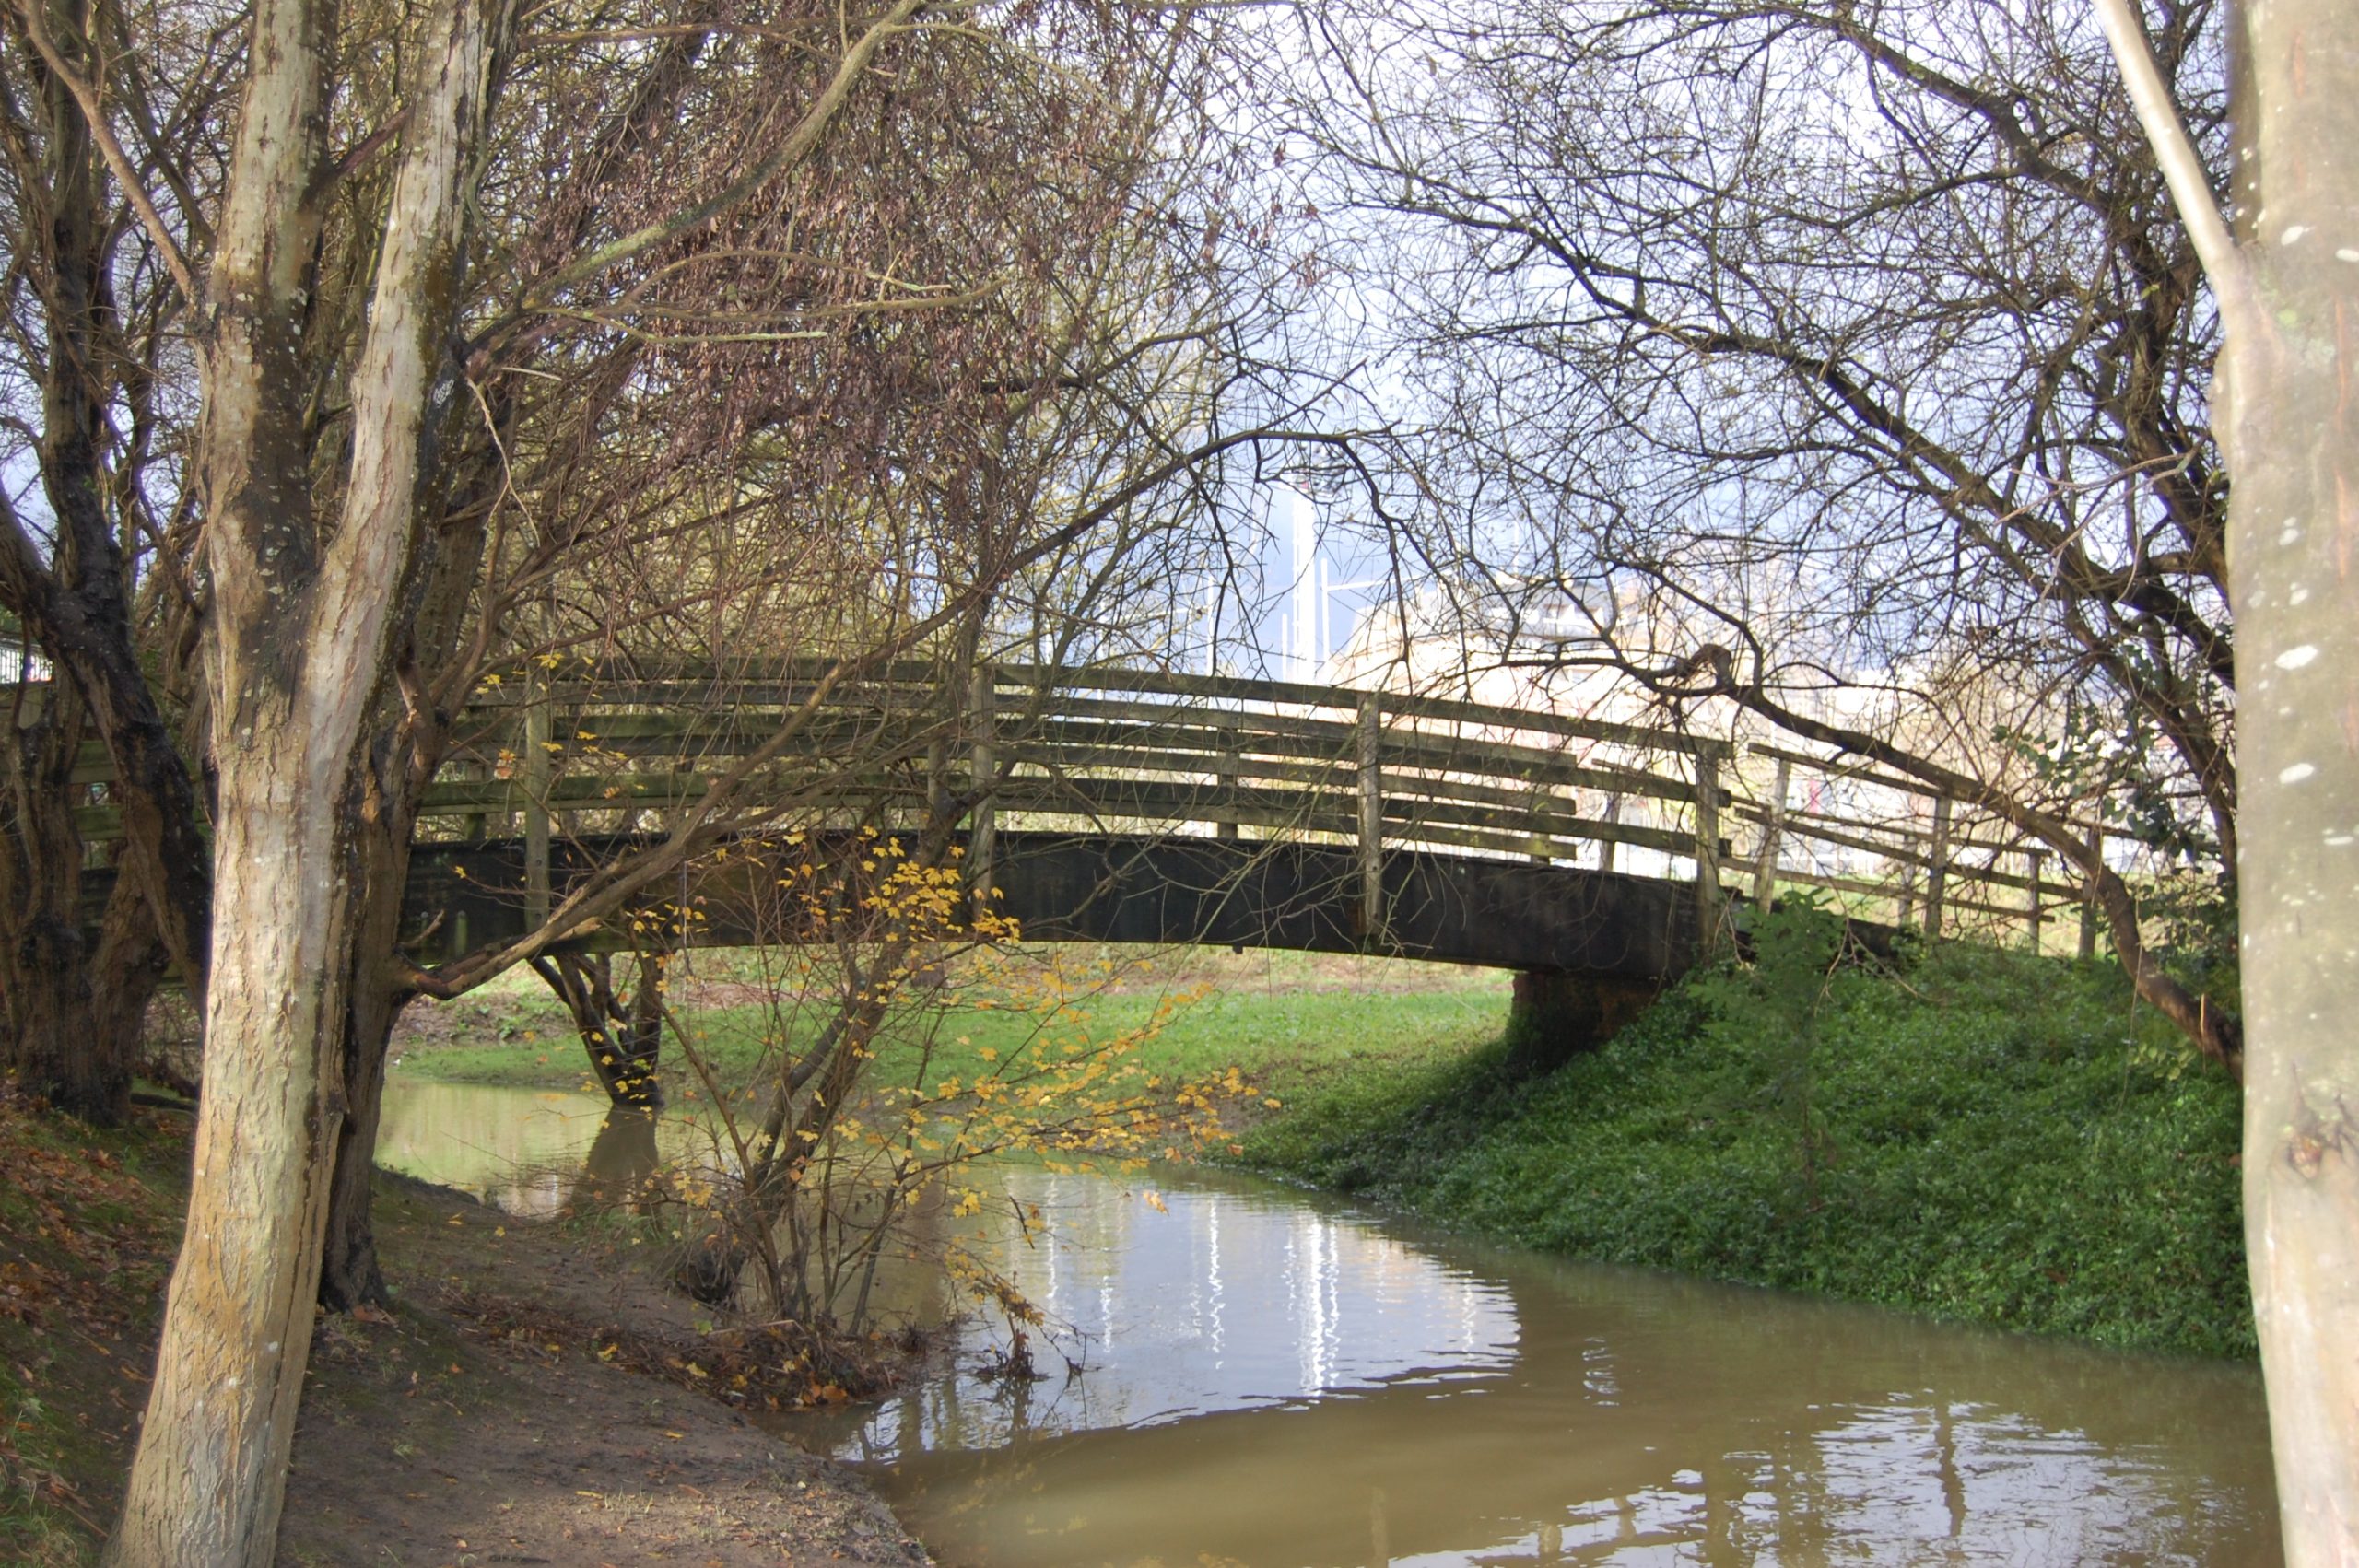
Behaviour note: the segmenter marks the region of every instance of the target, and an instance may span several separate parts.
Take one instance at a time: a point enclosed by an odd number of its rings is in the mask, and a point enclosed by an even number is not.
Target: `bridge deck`
[[[1686,968],[1698,947],[1695,888],[1675,882],[1586,869],[1413,850],[1390,852],[1383,861],[1382,922],[1367,926],[1355,847],[1191,837],[1027,833],[1002,835],[992,866],[996,908],[1017,920],[1027,940],[1153,943],[1197,942],[1382,954],[1519,969],[1565,971],[1656,983]],[[430,930],[417,956],[430,963],[532,930],[525,895],[526,847],[521,839],[420,847],[412,863],[405,930]],[[662,945],[749,946],[780,936],[777,901],[769,891],[806,848],[842,863],[841,844],[817,843],[791,851],[739,852],[699,867],[692,880],[656,901],[664,910],[635,940]],[[559,899],[569,883],[630,846],[612,840],[556,847],[551,875]],[[617,946],[630,938],[610,926],[593,943]],[[697,912],[683,921],[668,912],[685,901]]]

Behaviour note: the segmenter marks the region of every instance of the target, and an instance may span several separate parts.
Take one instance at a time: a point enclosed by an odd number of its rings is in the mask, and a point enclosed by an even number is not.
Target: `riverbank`
[[[1413,1055],[1313,1059],[1264,1076],[1285,1105],[1242,1138],[1247,1165],[1385,1203],[1455,1228],[1562,1255],[1870,1302],[1934,1316],[2131,1348],[2234,1358],[2255,1355],[2239,1210],[2239,1093],[2133,1000],[2118,968],[1945,944],[1902,976],[1853,967],[1813,976],[1800,996],[1741,977],[1697,977],[1597,1052],[1538,1077],[1518,1073],[1504,1041]]]
[[[1391,1205],[1451,1227],[1556,1254],[1858,1300],[1948,1318],[2130,1348],[2230,1358],[2255,1354],[2240,1223],[2238,1092],[2133,999],[2118,968],[1945,943],[1906,972],[1807,965],[1779,991],[1771,970],[1692,978],[1599,1053],[1535,1078],[1510,1061],[1505,976],[1432,965],[1277,954],[1180,954],[1125,968],[1075,1008],[1099,1037],[1144,1026],[1174,994],[1191,998],[1138,1048],[1142,1063],[1174,1079],[1238,1068],[1255,1092],[1229,1105],[1237,1159],[1251,1168]],[[530,980],[475,1000],[477,1012],[405,1021],[406,1055],[396,1073],[448,1082],[571,1088],[584,1079],[580,1050]],[[1038,1017],[969,995],[933,1034],[933,1078],[964,1075],[1039,1044]],[[725,1084],[732,1063],[752,1060],[764,1018],[719,965],[686,985],[687,1011]]]
[[[707,1391],[732,1384],[727,1339],[650,1276],[617,1231],[521,1222],[443,1190],[389,1177],[381,1189],[375,1224],[398,1309],[323,1320],[313,1345],[280,1539],[281,1564],[540,1562],[575,1568],[663,1559],[735,1568],[817,1560],[919,1568],[926,1558],[868,1490],[836,1467],[772,1437]],[[133,1128],[95,1135],[0,1100],[0,1560],[44,1568],[88,1563],[115,1510],[153,1356],[158,1316],[185,1198],[187,1117],[143,1113]]]

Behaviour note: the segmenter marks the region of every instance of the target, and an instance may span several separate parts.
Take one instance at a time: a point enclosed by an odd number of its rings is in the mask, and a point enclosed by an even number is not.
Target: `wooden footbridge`
[[[738,846],[919,833],[927,822],[956,823],[964,877],[1039,940],[1225,943],[1390,954],[1655,989],[1687,966],[1738,899],[1814,886],[1857,919],[2042,944],[2050,911],[2081,902],[2081,887],[2043,875],[2045,856],[2001,823],[1914,783],[1842,758],[1572,715],[1379,691],[1126,669],[987,666],[954,681],[930,664],[833,684],[811,662],[756,672],[623,668],[522,672],[486,685],[457,723],[454,748],[424,799],[403,924],[416,957],[428,964],[532,930],[616,857],[661,842],[699,809],[734,825]],[[757,939],[758,856],[704,856],[620,918],[568,938],[603,946],[646,939],[649,907],[672,910],[665,942],[736,945]],[[94,805],[85,825],[104,837],[110,813]],[[2083,908],[2078,944],[2087,952],[2095,930]]]
[[[949,683],[931,665],[825,688],[816,666],[735,676],[601,669],[578,679],[511,680],[485,693],[467,716],[458,749],[428,793],[409,888],[410,930],[432,930],[429,958],[529,930],[584,876],[719,791],[759,803],[767,828],[815,835],[915,834],[929,817],[959,823],[965,877],[1040,940],[1212,942],[1376,953],[1615,981],[1649,991],[1688,965],[1737,897],[1769,898],[1778,887],[1814,886],[1861,919],[2040,942],[2050,910],[2079,902],[2080,887],[2044,877],[2045,856],[1996,821],[1915,784],[1838,758],[1575,716],[1403,694],[1145,671],[995,666]],[[666,890],[675,905],[702,899],[677,938],[716,945],[754,940],[757,863],[741,854]]]

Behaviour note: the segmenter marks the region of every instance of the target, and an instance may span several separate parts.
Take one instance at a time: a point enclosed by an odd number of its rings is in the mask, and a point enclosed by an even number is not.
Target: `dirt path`
[[[513,1221],[464,1195],[390,1176],[381,1179],[375,1223],[397,1309],[320,1320],[299,1418],[277,1560],[304,1568],[459,1568],[495,1563],[721,1565],[852,1564],[925,1568],[925,1555],[857,1480],[748,1422],[735,1408],[811,1392],[816,1379],[772,1339],[710,1329],[688,1301],[660,1284],[630,1229],[589,1221],[562,1226]],[[0,1084],[0,1563],[85,1568],[113,1520],[152,1364],[159,1308],[185,1203],[188,1118],[142,1112],[128,1127],[99,1133],[36,1111]]]
[[[617,1240],[513,1221],[459,1194],[396,1181],[382,1191],[378,1223],[389,1276],[406,1286],[398,1311],[323,1322],[298,1433],[278,1559],[287,1565],[465,1568],[465,1564],[542,1563],[578,1568],[668,1562],[710,1568],[838,1562],[917,1568],[928,1560],[873,1494],[839,1469],[766,1433],[716,1398],[616,1363],[616,1347],[677,1346],[681,1372],[697,1356],[698,1328],[690,1305],[654,1285]]]

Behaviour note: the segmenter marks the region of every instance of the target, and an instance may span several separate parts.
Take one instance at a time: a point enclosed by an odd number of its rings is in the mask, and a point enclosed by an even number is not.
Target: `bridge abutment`
[[[1595,1050],[1655,1001],[1664,987],[1661,980],[1607,975],[1525,970],[1515,972],[1508,1033],[1510,1064],[1524,1072],[1542,1073],[1561,1067],[1577,1056]]]

